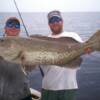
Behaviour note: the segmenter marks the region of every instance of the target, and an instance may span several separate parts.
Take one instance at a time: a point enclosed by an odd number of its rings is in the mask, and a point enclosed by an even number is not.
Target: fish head
[[[17,56],[18,52],[18,45],[16,45],[15,40],[14,38],[10,37],[3,37],[5,38],[0,38],[0,56],[4,58],[5,60],[12,61],[12,59],[13,59]]]

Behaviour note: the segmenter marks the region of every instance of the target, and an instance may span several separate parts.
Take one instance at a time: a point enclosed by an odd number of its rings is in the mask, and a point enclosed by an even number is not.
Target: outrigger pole
[[[20,12],[17,6],[17,4],[15,0],[14,1],[14,5],[15,3],[16,8],[21,19],[21,20],[26,32],[26,34],[29,38],[29,34],[25,25]]]

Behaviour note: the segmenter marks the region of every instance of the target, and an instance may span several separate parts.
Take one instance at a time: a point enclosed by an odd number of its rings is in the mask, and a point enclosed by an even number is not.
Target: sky
[[[93,12],[100,12],[100,0],[16,0],[17,5],[20,11],[23,12],[48,12],[52,10],[59,10],[63,12],[90,12],[88,11]],[[14,0],[0,0],[1,1],[0,4],[0,12],[17,12],[14,2]]]

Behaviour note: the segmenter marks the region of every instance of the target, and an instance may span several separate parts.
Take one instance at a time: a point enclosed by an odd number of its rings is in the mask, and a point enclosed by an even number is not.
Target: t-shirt
[[[76,68],[72,68],[74,69],[70,68],[60,67],[56,65],[41,65],[41,67],[44,73],[44,77],[42,83],[42,88],[48,90],[60,90],[77,89],[78,87],[76,77],[76,73],[78,69],[78,67]],[[55,38],[66,37],[70,37],[81,43],[83,42],[79,35],[77,33],[73,32],[62,32],[61,34],[57,35],[49,35],[49,37]]]

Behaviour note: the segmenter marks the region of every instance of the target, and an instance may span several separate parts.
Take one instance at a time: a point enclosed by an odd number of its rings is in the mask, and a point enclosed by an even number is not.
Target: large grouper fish
[[[13,62],[20,64],[31,65],[43,64],[50,65],[65,65],[69,62],[72,61],[78,57],[79,57],[84,54],[84,50],[87,48],[91,48],[93,52],[94,51],[100,51],[100,30],[98,30],[89,40],[84,43],[79,43],[75,40],[71,38],[70,37],[66,38],[63,37],[58,39],[54,39],[47,37],[41,37],[43,36],[30,38],[14,37],[6,37],[0,38],[0,56],[4,58],[4,59],[8,61]]]

